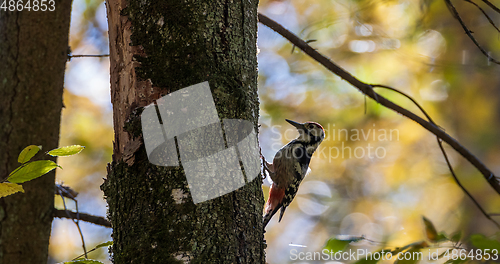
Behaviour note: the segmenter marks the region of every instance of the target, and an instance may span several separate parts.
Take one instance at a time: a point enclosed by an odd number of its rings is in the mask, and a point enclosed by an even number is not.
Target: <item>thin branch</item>
[[[88,58],[86,57],[99,58],[108,57],[111,55],[107,54],[102,54],[100,55],[68,55],[68,58]]]
[[[362,93],[378,102],[380,104],[414,121],[447,143],[481,172],[490,185],[496,192],[500,194],[500,186],[497,177],[482,162],[463,146],[439,127],[427,121],[410,111],[396,104],[382,96],[374,92],[373,87],[366,83],[362,82],[324,56],[318,52],[304,41],[289,31],[279,24],[259,12],[258,17],[260,22],[272,29],[290,41],[291,43],[299,48],[312,58],[321,64],[332,72],[360,90]]]
[[[64,195],[62,189],[57,188],[56,190],[58,191],[60,196],[61,196],[66,214],[69,217],[67,218],[71,218],[77,227],[78,230],[82,241],[82,245],[85,256],[85,258],[89,258],[87,256],[87,252],[86,248],[83,234],[79,224],[79,220],[80,216],[79,215],[78,204],[77,200],[73,197],[74,198],[69,198],[71,199],[75,202],[76,210],[76,217],[71,217],[72,216],[68,213],[70,212],[67,208]],[[69,195],[67,192],[66,195]]]
[[[421,107],[419,103],[410,96],[403,92],[399,90],[389,86],[377,84],[371,84],[372,88],[382,88],[386,89],[391,90],[402,95],[408,99],[419,108],[420,111],[424,114],[431,124],[435,125],[435,126],[439,127],[432,119],[423,108],[424,107]]]
[[[64,197],[71,199],[75,199],[78,194],[78,192],[77,192],[71,188],[71,187],[60,184],[56,184],[55,187],[55,195],[61,195]]]
[[[98,225],[110,228],[112,227],[111,224],[106,218],[99,216],[92,215],[84,213],[79,213],[79,216],[80,220]],[[72,211],[66,210],[62,210],[54,208],[53,211],[53,216],[59,218],[63,218],[74,219],[77,217],[77,213]]]
[[[452,166],[450,162],[447,154],[443,146],[440,138],[436,137],[438,144],[453,178],[456,183],[462,190],[473,202],[476,206],[482,213],[483,215],[497,226],[498,229],[500,226],[495,220],[491,218],[492,215],[487,213],[479,203],[468,191],[461,183],[456,175]],[[383,88],[391,90],[397,93],[402,95],[413,102],[427,118],[432,124],[437,125],[431,118],[419,103],[410,96],[403,92],[391,87],[383,85],[372,85],[373,88]]]
[[[485,11],[478,5],[474,2],[470,0],[464,0],[469,3],[470,3],[478,8],[483,14],[487,19],[492,26],[499,32],[500,32],[500,30],[495,24],[493,21]]]
[[[483,215],[497,226],[497,228],[500,228],[500,225],[493,219],[491,217],[464,187],[458,179],[454,172],[448,157],[443,147],[441,139],[437,138],[437,141],[440,148],[445,158],[448,167],[452,175],[454,180],[457,184],[473,202],[476,206],[482,213]]]
[[[97,250],[98,249],[103,247],[106,246],[102,244],[107,244],[107,241],[106,243],[102,243],[98,245],[92,249],[87,252],[90,253]],[[75,261],[85,256],[84,255],[83,253],[82,255],[80,255],[72,259],[72,261]]]
[[[451,0],[444,0],[448,8],[454,17],[458,20],[465,32],[473,42],[476,46],[489,60],[490,61],[497,64],[500,64],[500,61],[499,61],[495,59],[491,56],[489,54],[478,42],[472,34],[472,32],[465,24],[455,7],[451,2]]]
[[[498,13],[500,13],[500,9],[493,4],[487,0],[481,0],[485,3],[491,8]]]

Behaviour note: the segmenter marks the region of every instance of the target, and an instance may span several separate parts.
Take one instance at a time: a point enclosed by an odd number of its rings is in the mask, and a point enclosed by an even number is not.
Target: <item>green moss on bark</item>
[[[113,257],[115,263],[171,263],[188,260],[192,263],[265,263],[261,215],[264,201],[259,177],[238,190],[212,200],[193,205],[183,168],[161,167],[149,164],[143,145],[135,154],[135,163],[130,166],[119,160],[112,164],[108,179],[102,187],[109,203],[109,217],[113,225]],[[256,44],[257,26],[257,1],[228,2],[224,1],[152,1],[128,0],[128,7],[120,12],[129,19],[132,25],[131,46],[141,47],[142,53],[133,58],[141,64],[135,69],[139,80],[150,80],[154,87],[159,87],[165,94],[200,82],[209,81],[220,119],[244,119],[253,122],[257,131],[258,112]],[[130,137],[136,137],[140,128],[135,117],[130,118],[128,124],[123,124]]]

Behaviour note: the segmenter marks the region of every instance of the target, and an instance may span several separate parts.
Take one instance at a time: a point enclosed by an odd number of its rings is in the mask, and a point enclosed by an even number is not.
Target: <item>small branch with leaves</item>
[[[21,165],[9,174],[0,184],[0,198],[19,192],[24,192],[24,190],[20,184],[37,178],[42,176],[56,168],[62,168],[51,160],[44,160],[30,161],[42,148],[42,146],[30,145],[22,150],[18,157],[18,161]],[[76,154],[82,151],[85,147],[78,145],[69,146],[63,147],[49,151],[45,154],[52,156],[68,156]]]
[[[30,145],[22,150],[18,157],[18,161],[21,165],[9,174],[4,181],[0,183],[0,198],[19,192],[25,192],[20,184],[40,177],[60,166],[51,160],[42,160],[32,161],[32,159],[42,148],[42,146]],[[53,217],[68,218],[73,220],[77,227],[82,240],[82,245],[85,258],[87,258],[87,251],[85,246],[84,237],[79,224],[80,220],[89,222],[106,227],[111,227],[111,223],[104,218],[87,214],[79,213],[78,208],[78,201],[75,199],[78,193],[69,187],[57,184],[55,187],[55,194],[61,196],[65,210],[53,209]],[[72,145],[49,151],[45,154],[56,157],[75,155],[79,153],[86,147],[78,145]],[[69,211],[66,206],[65,198],[73,200],[76,206],[76,212]]]

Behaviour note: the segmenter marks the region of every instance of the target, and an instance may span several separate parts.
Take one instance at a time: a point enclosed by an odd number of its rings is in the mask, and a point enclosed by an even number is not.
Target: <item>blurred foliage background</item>
[[[79,144],[87,147],[78,155],[58,159],[58,163],[65,169],[56,171],[56,181],[72,188],[79,193],[77,197],[79,211],[100,216],[106,216],[106,204],[100,186],[106,176],[106,164],[111,161],[113,138],[112,116],[109,86],[109,58],[72,58],[68,63],[66,68],[64,102],[65,108],[63,108],[60,141],[60,146]],[[90,54],[109,54],[106,12],[103,0],[74,0],[73,5],[70,33],[70,46],[73,55]],[[75,225],[71,220],[55,218],[49,248],[50,258],[49,263],[56,263],[70,260],[83,253],[81,238]],[[110,240],[111,229],[83,222],[80,223],[88,251],[98,244]],[[101,248],[89,254],[89,258],[97,259],[106,263],[110,263],[107,248]],[[56,196],[54,205],[58,208],[64,208],[61,198]],[[71,201],[65,201],[69,209],[75,210],[75,204]]]
[[[425,239],[422,215],[431,220],[438,230],[451,234],[461,230],[465,241],[469,234],[480,233],[497,240],[497,228],[483,216],[453,181],[434,136],[415,123],[365,98],[361,93],[305,55],[280,36],[263,25],[259,25],[259,94],[261,103],[260,138],[263,153],[270,161],[278,149],[298,134],[283,119],[319,122],[325,128],[327,137],[316,152],[310,166],[312,170],[303,183],[297,196],[280,223],[275,219],[269,223],[266,234],[268,263],[290,263],[290,251],[320,251],[328,239],[337,235],[364,236],[375,242],[362,241],[355,244],[354,248],[378,249],[399,247]],[[390,85],[410,95],[424,107],[434,120],[496,173],[500,175],[500,103],[500,66],[491,63],[480,53],[448,10],[444,1],[422,0],[315,0],[289,0],[279,1],[261,0],[259,10],[310,43],[315,48],[364,82]],[[106,205],[99,187],[106,174],[106,163],[111,160],[113,135],[109,89],[109,61],[105,58],[72,58],[67,67],[61,140],[60,146],[78,144],[87,146],[82,153],[59,161],[64,170],[57,170],[57,180],[78,190],[79,211],[104,216]],[[98,0],[74,0],[70,44],[73,54],[108,54],[107,25],[104,2]],[[488,212],[500,213],[500,198],[485,181],[481,174],[451,149],[447,148],[452,163],[461,181]],[[480,43],[496,58],[500,58],[500,36],[478,9],[464,1],[456,1],[457,9]],[[49,252],[53,262],[67,261],[82,253],[80,238],[72,221],[55,219]],[[84,223],[82,227],[88,248],[110,239],[111,230]],[[384,96],[417,113],[418,109],[408,100],[390,91],[378,90]],[[110,264],[105,248],[89,256]],[[500,23],[500,15],[483,6],[496,22]],[[267,199],[270,184],[266,179],[263,190]],[[56,205],[62,209],[61,198],[56,198]]]

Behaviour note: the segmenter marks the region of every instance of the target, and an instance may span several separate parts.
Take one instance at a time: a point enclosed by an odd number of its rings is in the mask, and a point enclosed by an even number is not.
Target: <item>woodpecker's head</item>
[[[311,144],[319,143],[324,139],[325,135],[325,133],[323,127],[319,124],[315,122],[310,122],[300,123],[290,120],[286,119],[286,121],[295,127],[296,127],[299,133],[299,137],[296,139],[299,141]]]

